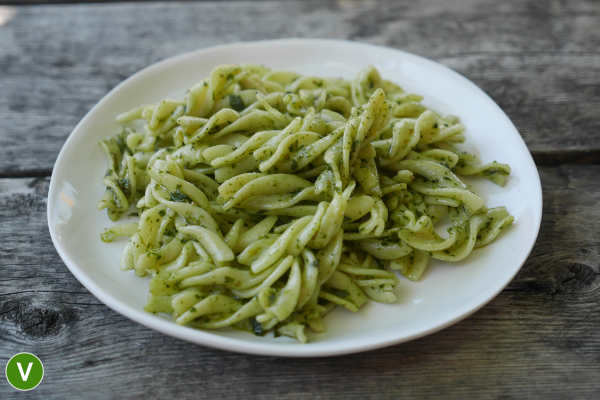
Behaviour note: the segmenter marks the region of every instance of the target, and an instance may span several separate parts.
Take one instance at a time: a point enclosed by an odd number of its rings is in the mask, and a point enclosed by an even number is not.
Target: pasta
[[[183,99],[166,99],[154,105],[141,106],[117,116],[123,131],[101,142],[108,159],[108,170],[101,183],[107,188],[97,207],[106,210],[111,220],[116,222],[135,204],[140,215],[140,223],[125,223],[105,230],[100,237],[106,242],[128,236],[119,267],[140,276],[151,275],[146,311],[171,314],[177,324],[209,329],[230,326],[263,335],[269,331],[307,342],[306,327],[320,333],[326,330],[322,318],[337,305],[355,312],[369,300],[386,303],[397,301],[393,291],[400,280],[394,271],[411,280],[419,280],[430,258],[452,262],[462,260],[477,248],[487,245],[515,220],[504,207],[489,208],[458,176],[477,175],[503,186],[511,171],[509,166],[495,162],[481,166],[474,155],[459,149],[465,129],[456,117],[441,115],[421,105],[422,96],[406,93],[397,85],[382,78],[374,66],[368,66],[352,81],[301,75],[250,65],[219,65],[203,80],[190,88]],[[446,238],[437,233],[433,226],[445,217],[451,223]]]

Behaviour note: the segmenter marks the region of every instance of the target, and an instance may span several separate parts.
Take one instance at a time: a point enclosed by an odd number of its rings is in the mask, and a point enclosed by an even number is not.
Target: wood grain
[[[600,98],[600,13],[595,1],[480,0],[424,1],[312,1],[260,1],[177,3],[125,3],[12,7],[15,17],[0,27],[0,112],[3,122],[0,127],[0,177],[49,176],[55,159],[67,136],[87,111],[111,89],[127,77],[146,66],[170,56],[204,47],[225,43],[286,37],[319,37],[357,40],[401,49],[433,59],[458,71],[480,86],[504,109],[520,131],[537,161],[550,165],[573,160],[570,152],[589,152],[588,157],[576,157],[578,162],[598,163],[600,159],[600,120],[596,114]]]
[[[111,311],[80,285],[58,257],[51,243],[45,217],[48,178],[0,179],[0,238],[3,244],[0,251],[0,363],[20,351],[31,351],[40,357],[46,366],[45,380],[34,392],[20,393],[9,388],[6,380],[0,380],[0,397],[8,399],[27,398],[61,399],[66,398],[180,398],[219,399],[232,398],[255,399],[392,399],[405,398],[416,399],[443,398],[447,399],[596,398],[600,397],[600,316],[597,311],[600,304],[600,192],[600,165],[565,165],[540,168],[544,195],[544,215],[539,238],[526,264],[506,290],[473,316],[443,331],[409,343],[361,354],[323,359],[285,359],[240,355],[189,344],[146,329]]]

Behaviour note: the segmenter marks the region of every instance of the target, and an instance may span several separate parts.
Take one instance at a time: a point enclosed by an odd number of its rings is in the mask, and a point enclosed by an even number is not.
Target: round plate
[[[442,329],[470,315],[492,299],[508,284],[524,263],[534,244],[539,230],[542,210],[541,184],[534,162],[518,131],[502,110],[477,86],[451,69],[421,57],[397,50],[345,41],[291,39],[226,45],[195,51],[167,59],[142,70],[117,86],[92,108],[70,135],[59,155],[52,174],[48,203],[48,223],[53,243],[64,262],[81,283],[110,308],[143,325],[179,339],[225,350],[262,355],[298,357],[330,356],[364,351],[408,341]],[[148,295],[148,278],[137,278],[132,271],[120,272],[119,258],[126,241],[103,243],[100,239],[100,230],[115,224],[108,219],[105,211],[99,212],[95,206],[105,189],[100,183],[108,164],[97,141],[121,131],[114,117],[132,107],[175,96],[182,97],[186,89],[207,76],[215,65],[246,62],[262,64],[274,69],[290,70],[307,75],[342,77],[352,79],[368,62],[377,67],[383,78],[397,83],[407,91],[424,96],[423,104],[442,113],[457,115],[466,127],[467,147],[485,163],[495,160],[512,166],[512,175],[503,188],[483,179],[465,179],[490,207],[504,205],[516,219],[514,225],[507,229],[491,244],[475,251],[461,263],[431,261],[419,283],[402,278],[395,291],[398,300],[390,305],[370,301],[355,314],[339,307],[325,317],[326,334],[308,333],[309,343],[303,345],[290,338],[258,337],[247,332],[228,329],[209,331],[177,325],[166,316],[149,314],[142,309]]]

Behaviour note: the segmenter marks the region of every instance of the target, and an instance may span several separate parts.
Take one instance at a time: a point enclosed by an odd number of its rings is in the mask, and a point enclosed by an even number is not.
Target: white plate
[[[524,263],[534,244],[541,220],[542,198],[539,176],[529,151],[509,118],[482,90],[462,76],[446,67],[424,58],[397,50],[345,41],[291,39],[226,45],[200,50],[170,58],[142,70],[113,89],[87,114],[70,135],[58,157],[51,179],[48,203],[49,230],[56,249],[70,270],[82,284],[110,308],[147,327],[187,341],[231,351],[264,355],[298,357],[330,356],[364,351],[408,341],[442,329],[470,315],[492,299],[508,284]],[[513,172],[505,187],[499,187],[483,179],[470,181],[489,207],[504,205],[516,219],[514,226],[507,229],[491,244],[474,252],[461,263],[431,262],[419,283],[402,278],[395,292],[399,300],[392,304],[380,304],[370,301],[355,314],[339,307],[324,318],[328,331],[323,334],[309,334],[309,343],[303,345],[289,338],[257,337],[247,332],[232,330],[206,331],[177,325],[167,318],[145,312],[143,308],[148,292],[148,279],[119,271],[119,257],[125,242],[103,243],[100,239],[100,230],[112,225],[105,212],[96,210],[96,203],[106,189],[99,184],[108,166],[98,141],[121,130],[114,120],[117,114],[144,103],[151,103],[178,94],[209,74],[213,67],[221,63],[260,63],[275,69],[293,70],[298,73],[351,78],[368,63],[375,65],[384,78],[400,84],[404,89],[425,96],[424,104],[444,113],[458,115],[467,128],[467,144],[486,162],[497,161],[510,164]]]

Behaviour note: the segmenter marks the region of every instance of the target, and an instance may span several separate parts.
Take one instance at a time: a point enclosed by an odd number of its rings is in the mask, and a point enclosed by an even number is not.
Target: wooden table
[[[600,398],[600,4],[596,1],[483,0],[367,1],[333,1],[272,1],[31,5],[0,8],[0,360],[2,369],[10,356],[27,350],[41,357],[47,370],[43,383],[33,391],[19,394],[0,378],[0,398],[30,398],[239,398],[243,399],[318,398],[374,399],[387,398]],[[341,38],[389,46],[424,56],[457,70],[485,90],[513,120],[537,162],[544,190],[544,213],[539,239],[521,272],[499,296],[473,316],[438,333],[404,344],[362,354],[320,359],[289,359],[240,355],[182,342],[145,328],[106,308],[76,280],[57,255],[49,236],[46,219],[46,195],[53,165],[63,142],[83,115],[114,86],[141,68],[173,55],[216,44],[281,37],[314,37]]]

